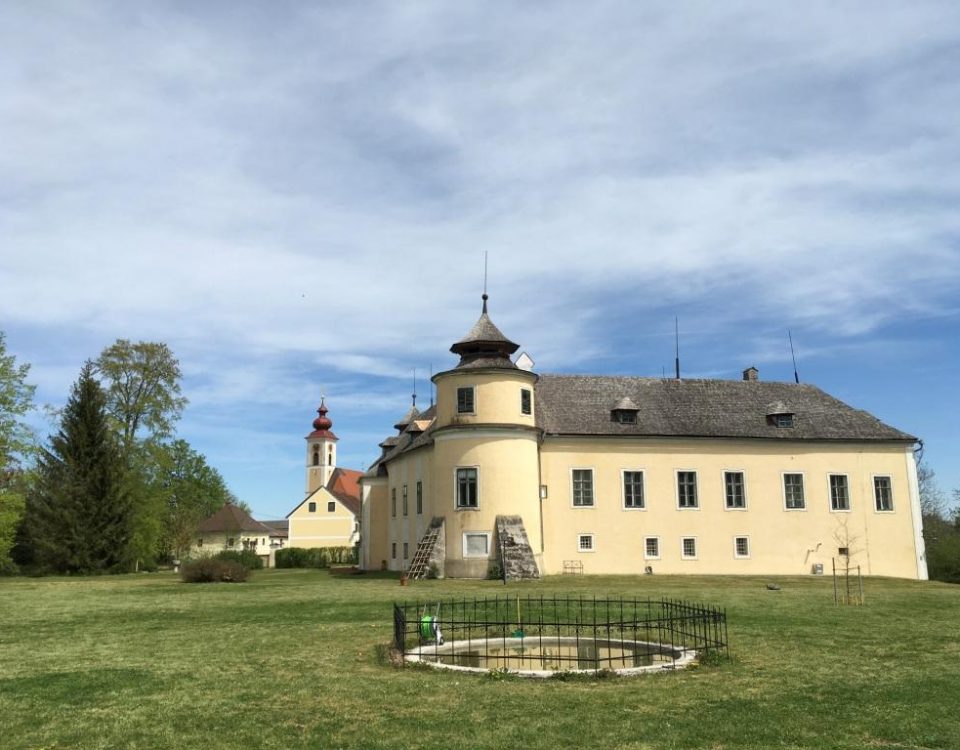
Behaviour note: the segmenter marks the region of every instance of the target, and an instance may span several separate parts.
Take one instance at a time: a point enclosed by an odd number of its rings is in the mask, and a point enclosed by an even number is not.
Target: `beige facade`
[[[264,567],[274,567],[274,558],[276,550],[280,547],[279,543],[272,540],[265,532],[257,533],[250,531],[238,531],[234,532],[199,532],[190,550],[190,557],[212,556],[222,551],[253,551],[264,563]]]
[[[362,478],[362,566],[405,571],[431,522],[443,521],[445,554],[442,574],[454,577],[483,577],[498,560],[497,519],[519,516],[539,573],[554,574],[580,565],[584,573],[829,574],[832,564],[860,566],[864,574],[926,579],[912,438],[808,385],[758,382],[755,368],[744,372],[744,381],[693,381],[539,375],[517,368],[507,356],[517,349],[484,314],[468,335],[450,349],[462,358],[456,367],[435,376],[437,404],[421,414],[414,409],[396,426],[399,434],[382,442],[383,455]]]

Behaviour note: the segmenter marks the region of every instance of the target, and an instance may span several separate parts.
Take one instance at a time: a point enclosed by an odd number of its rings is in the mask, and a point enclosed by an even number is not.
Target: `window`
[[[830,499],[832,511],[850,511],[849,499],[848,480],[847,475],[829,475]]]
[[[677,471],[677,478],[678,507],[682,509],[694,509],[698,507],[697,486],[697,479],[696,472],[692,471]]]
[[[328,501],[327,506],[327,511],[330,513],[334,513],[336,510],[336,502],[334,501]]]
[[[697,541],[695,537],[686,537],[681,539],[681,545],[682,559],[696,559],[697,555]]]
[[[745,536],[734,537],[734,554],[735,558],[749,558],[750,554],[749,545],[749,538]]]
[[[630,410],[624,410],[618,409],[613,411],[614,421],[615,421],[621,424],[637,424],[637,412]]]
[[[408,554],[409,546],[407,542],[403,542],[403,559],[406,560],[408,559]]]
[[[744,476],[743,472],[731,472],[729,471],[724,473],[725,496],[725,507],[728,509],[745,509],[745,495]]]
[[[779,414],[773,415],[773,422],[776,427],[781,428],[789,428],[794,426],[794,415],[787,413],[785,414]]]
[[[229,538],[228,537],[226,546],[229,547],[233,547],[235,544],[235,539],[233,538]]]
[[[644,559],[660,559],[659,541],[659,537],[646,537],[644,541]]]
[[[202,537],[198,539],[197,545],[198,547],[202,547],[203,545],[203,539]]]
[[[838,554],[841,556],[845,556],[849,557],[850,554],[849,547],[839,547],[838,550]]]
[[[591,507],[594,505],[593,484],[593,469],[572,469],[572,490],[573,506],[578,507]]]
[[[490,543],[490,534],[483,532],[467,532],[463,534],[463,557],[486,557],[489,555]]]
[[[402,485],[402,515],[407,517],[408,513],[408,489],[407,485]]]
[[[396,488],[391,488],[391,516],[396,518],[397,513]]]
[[[461,387],[457,389],[457,414],[469,414],[474,413],[474,389],[471,385],[470,387]]]
[[[418,481],[416,484],[416,511],[417,515],[421,515],[423,511],[423,496],[422,481]]]
[[[623,477],[624,507],[630,509],[640,509],[644,508],[643,471],[623,471]]]
[[[874,479],[874,484],[875,506],[877,511],[884,512],[893,511],[892,488],[892,484],[890,476],[876,476]]]
[[[581,552],[591,552],[595,551],[594,540],[594,534],[580,534],[578,537],[578,550]]]
[[[391,555],[392,559],[396,559],[397,555],[396,544],[397,543],[393,542],[391,544]]]
[[[478,508],[478,470],[475,468],[458,468],[456,471],[456,506],[458,509],[467,508]]]
[[[532,412],[532,392],[528,389],[521,389],[521,413],[525,415],[530,415]]]
[[[320,462],[319,457],[319,448],[315,447],[313,451],[313,456],[312,460],[313,466],[318,466]]]
[[[785,509],[804,509],[805,505],[803,481],[803,474],[783,474]]]
[[[308,503],[308,512],[312,513],[316,513],[317,506],[316,502],[312,501]]]

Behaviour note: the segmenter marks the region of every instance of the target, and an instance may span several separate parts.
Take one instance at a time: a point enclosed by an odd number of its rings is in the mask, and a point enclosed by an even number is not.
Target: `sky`
[[[942,488],[960,487],[960,440],[956,427],[960,358],[960,6],[954,2],[424,2],[126,2],[10,0],[0,6],[0,318],[9,353],[29,364],[38,404],[62,405],[84,362],[119,338],[167,342],[180,362],[187,405],[177,433],[205,456],[260,519],[282,518],[304,498],[305,437],[325,393],[343,467],[366,468],[411,402],[415,371],[419,405],[430,402],[429,374],[456,364],[448,349],[478,318],[487,253],[491,318],[544,372],[661,376],[673,372],[675,318],[684,377],[734,378],[754,364],[763,380],[792,380],[791,331],[800,378],[922,440]],[[54,428],[39,412],[31,418],[42,438]]]

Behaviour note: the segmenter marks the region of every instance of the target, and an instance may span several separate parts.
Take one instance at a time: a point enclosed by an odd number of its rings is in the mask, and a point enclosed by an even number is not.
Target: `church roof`
[[[209,533],[250,531],[260,534],[272,534],[272,529],[251,517],[248,513],[241,508],[227,501],[215,514],[200,522],[197,528],[199,532]]]
[[[536,423],[546,434],[693,437],[762,438],[786,440],[915,441],[913,436],[885,424],[867,412],[853,408],[812,385],[777,382],[693,379],[685,380],[608,376],[542,375],[536,385]],[[623,399],[631,399],[637,410],[636,424],[622,424],[611,419],[611,406]],[[779,427],[768,418],[771,403],[789,404],[788,412],[794,414],[793,427]]]

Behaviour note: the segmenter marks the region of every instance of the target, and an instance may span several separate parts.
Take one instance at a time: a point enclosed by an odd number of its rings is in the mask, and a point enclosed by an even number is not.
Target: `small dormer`
[[[637,414],[640,408],[628,397],[623,397],[611,411],[611,420],[620,424],[628,424],[630,425],[637,424]]]
[[[766,417],[768,424],[780,428],[791,428],[795,426],[795,412],[781,401],[777,401],[768,405],[766,409]]]

